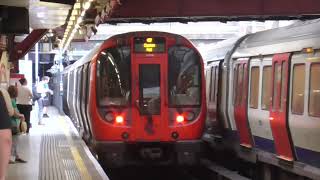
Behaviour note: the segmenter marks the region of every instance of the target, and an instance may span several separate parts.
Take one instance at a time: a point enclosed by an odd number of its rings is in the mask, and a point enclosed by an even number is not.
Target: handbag
[[[27,131],[27,123],[25,121],[21,121],[20,126],[20,132],[22,133],[26,133]]]

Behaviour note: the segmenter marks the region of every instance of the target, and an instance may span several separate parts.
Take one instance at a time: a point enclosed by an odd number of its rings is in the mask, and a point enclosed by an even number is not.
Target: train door
[[[218,103],[219,85],[218,87],[219,77],[220,61],[216,62],[214,62],[210,68],[209,72],[208,70],[207,78],[209,82],[207,84],[209,92],[207,94],[207,100],[208,114],[208,118],[207,122],[208,128],[209,133],[217,134],[221,133],[221,125],[219,121],[218,120]]]
[[[133,125],[137,135],[136,139],[141,141],[156,140],[160,140],[163,134],[162,132],[163,130],[165,121],[164,114],[167,110],[164,106],[165,98],[165,86],[166,78],[165,74],[167,73],[166,67],[167,57],[165,54],[161,55],[147,57],[142,54],[134,54],[132,57],[132,89],[133,87],[132,106],[137,110],[133,110]]]
[[[288,95],[289,63],[290,53],[285,53],[283,54],[277,54],[273,56],[272,66],[273,74],[272,99],[270,111],[270,117],[269,117],[276,150],[279,158],[289,161],[294,161],[294,156],[292,150],[292,146],[290,133],[288,123],[287,111],[288,105],[287,101]]]
[[[248,100],[247,102],[248,90],[248,59],[238,59],[236,63],[235,62],[234,75],[234,90],[233,88],[234,94],[234,116],[236,123],[237,128],[239,135],[240,141],[240,145],[248,148],[252,148],[253,144],[252,141],[252,137],[247,115],[247,106]]]
[[[272,56],[269,56],[261,58],[252,58],[250,61],[249,80],[248,111],[248,119],[252,135],[255,148],[270,152],[275,153],[272,133],[269,120],[270,99],[271,95],[272,65]]]

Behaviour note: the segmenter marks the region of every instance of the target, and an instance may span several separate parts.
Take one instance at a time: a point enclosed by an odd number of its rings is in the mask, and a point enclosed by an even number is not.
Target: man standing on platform
[[[38,94],[42,97],[39,99],[38,100],[39,111],[38,112],[38,124],[40,125],[44,125],[42,121],[42,118],[45,117],[50,117],[47,114],[47,106],[46,108],[48,102],[47,99],[48,93],[53,94],[53,91],[49,89],[48,83],[49,83],[50,78],[47,76],[43,76],[41,80],[38,84],[36,89]]]

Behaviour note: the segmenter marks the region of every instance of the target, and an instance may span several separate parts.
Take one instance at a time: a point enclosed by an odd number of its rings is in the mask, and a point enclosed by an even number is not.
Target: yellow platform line
[[[70,131],[66,122],[65,121],[63,116],[59,116],[59,122],[61,125],[63,131],[70,145],[70,148],[73,158],[75,161],[77,168],[80,173],[83,180],[92,180],[92,178],[89,173],[82,158],[81,157],[79,152],[77,148],[73,145],[73,141],[71,137]]]

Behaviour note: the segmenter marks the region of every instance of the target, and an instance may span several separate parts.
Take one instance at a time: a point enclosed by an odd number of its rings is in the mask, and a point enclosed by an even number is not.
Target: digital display
[[[141,53],[160,53],[165,52],[165,38],[163,37],[135,37],[134,40],[134,52]]]

